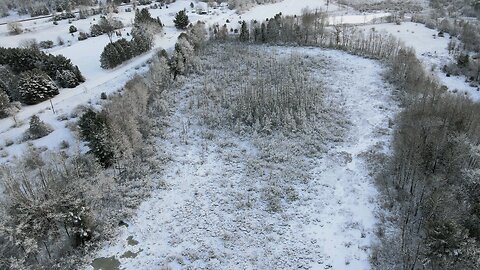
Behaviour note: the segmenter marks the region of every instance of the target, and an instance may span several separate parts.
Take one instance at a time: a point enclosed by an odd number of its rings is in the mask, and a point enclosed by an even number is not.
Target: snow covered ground
[[[405,22],[400,25],[392,24],[378,24],[371,26],[363,26],[364,30],[373,28],[378,31],[384,31],[395,36],[404,42],[406,46],[414,48],[418,57],[424,64],[427,70],[438,77],[441,83],[449,88],[450,91],[458,90],[458,93],[469,96],[475,101],[480,101],[480,92],[478,87],[471,87],[464,76],[455,76],[447,77],[440,69],[455,58],[448,53],[448,44],[450,40],[450,36],[446,32],[444,37],[438,37],[438,31],[433,29],[429,29],[422,24],[410,22]]]
[[[335,51],[312,48],[277,48],[279,54],[286,55],[298,53],[320,60],[312,72],[325,83],[326,92],[332,105],[344,109],[350,124],[344,141],[331,143],[328,150],[322,158],[294,157],[306,160],[312,169],[306,172],[308,179],[304,182],[294,182],[299,197],[276,213],[268,212],[258,198],[267,184],[248,173],[249,163],[262,158],[254,142],[240,135],[211,130],[199,124],[199,116],[194,114],[190,106],[195,102],[194,87],[188,86],[174,92],[176,108],[169,121],[170,125],[163,138],[158,143],[172,158],[161,181],[166,183],[167,188],[155,190],[150,198],[140,205],[137,213],[111,242],[106,244],[96,255],[96,269],[103,262],[119,262],[121,269],[328,269],[370,269],[368,259],[371,244],[374,239],[375,211],[379,208],[376,199],[377,193],[364,159],[368,150],[387,151],[392,131],[388,126],[389,119],[393,117],[397,107],[391,96],[391,87],[382,81],[382,67],[377,62]],[[206,133],[213,133],[213,139],[206,139]]]

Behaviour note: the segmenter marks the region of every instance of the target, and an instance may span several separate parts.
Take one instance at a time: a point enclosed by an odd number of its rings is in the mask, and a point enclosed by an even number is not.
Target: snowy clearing
[[[376,62],[336,51],[313,48],[275,48],[277,54],[287,56],[293,53],[300,54],[317,63],[317,67],[312,69],[313,75],[325,83],[327,98],[331,105],[345,110],[349,123],[344,141],[330,142],[326,153],[320,158],[299,157],[283,146],[271,145],[270,152],[279,147],[279,155],[289,153],[293,159],[304,159],[310,169],[306,173],[308,180],[293,182],[298,197],[277,213],[266,211],[264,202],[258,199],[260,191],[268,184],[248,173],[249,163],[262,159],[255,141],[229,132],[209,131],[199,123],[199,116],[192,114],[191,105],[194,101],[194,86],[188,85],[174,92],[176,108],[169,121],[170,126],[165,133],[167,137],[157,141],[172,159],[162,180],[166,182],[167,188],[154,191],[151,197],[141,205],[127,228],[122,227],[118,236],[100,250],[95,257],[119,261],[123,269],[280,269],[370,269],[368,258],[371,244],[375,239],[374,231],[378,206],[376,200],[377,193],[365,162],[365,157],[371,151],[388,151],[391,132],[388,123],[398,107],[391,97],[392,88],[382,81],[382,66]],[[213,133],[213,139],[205,139],[208,132]]]
[[[362,28],[367,29],[373,28],[378,31],[384,31],[393,35],[405,43],[406,46],[414,48],[418,58],[424,63],[426,70],[437,76],[439,80],[443,85],[447,86],[450,91],[458,90],[459,94],[466,95],[475,101],[480,101],[480,90],[476,87],[471,87],[464,76],[454,76],[448,77],[441,70],[443,66],[454,60],[454,56],[448,53],[448,44],[451,38],[446,32],[444,37],[438,37],[438,31],[434,29],[428,29],[424,24],[409,22],[403,22],[400,26],[392,23],[386,24],[378,24],[371,26],[362,26]]]

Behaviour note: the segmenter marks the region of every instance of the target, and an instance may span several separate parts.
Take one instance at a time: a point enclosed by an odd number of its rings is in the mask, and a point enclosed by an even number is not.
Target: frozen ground
[[[305,172],[308,176],[307,181],[294,181],[299,197],[285,206],[280,212],[274,213],[265,210],[265,203],[259,198],[261,191],[270,184],[254,177],[247,169],[252,160],[262,159],[254,142],[238,135],[208,130],[199,124],[198,115],[192,114],[191,105],[194,101],[193,87],[189,86],[172,93],[175,97],[175,109],[169,121],[171,125],[165,133],[167,137],[157,142],[172,157],[162,181],[166,182],[168,188],[155,190],[151,197],[140,205],[137,213],[110,243],[106,244],[95,256],[119,261],[122,269],[330,269],[370,269],[368,259],[371,244],[375,239],[374,230],[377,193],[364,159],[366,153],[374,148],[378,151],[387,151],[392,130],[387,126],[397,107],[391,96],[391,88],[382,81],[382,68],[377,62],[349,55],[341,52],[311,48],[279,48],[278,53],[288,55],[293,52],[309,55],[322,60],[313,71],[325,84],[329,99],[333,105],[344,109],[350,122],[345,140],[331,144],[328,151],[320,158],[294,157],[306,160],[312,169]],[[288,148],[278,151],[289,152]]]
[[[448,53],[448,44],[450,40],[450,36],[446,32],[444,37],[438,37],[438,31],[433,29],[429,29],[422,24],[409,22],[405,22],[400,25],[392,24],[378,24],[371,26],[363,26],[363,28],[368,29],[374,28],[379,31],[385,31],[395,36],[404,42],[406,45],[415,49],[417,56],[424,64],[427,70],[438,77],[440,81],[443,85],[447,86],[450,91],[458,90],[459,93],[463,95],[467,95],[475,101],[480,101],[480,92],[478,87],[471,87],[465,80],[465,76],[456,76],[446,77],[446,74],[441,71],[441,68],[446,64],[453,60],[453,56]]]

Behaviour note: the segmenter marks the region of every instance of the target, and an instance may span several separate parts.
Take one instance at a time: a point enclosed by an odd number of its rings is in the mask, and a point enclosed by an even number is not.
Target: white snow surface
[[[271,213],[256,204],[252,207],[245,206],[265,184],[248,175],[245,169],[247,162],[258,154],[252,142],[233,134],[218,132],[216,141],[203,140],[200,135],[205,131],[189,106],[194,98],[190,87],[174,93],[176,108],[169,121],[170,125],[166,132],[166,138],[159,139],[158,144],[172,158],[161,181],[166,181],[167,188],[155,190],[150,198],[140,205],[136,214],[129,222],[128,228],[122,227],[118,235],[97,252],[95,258],[115,256],[121,263],[120,269],[336,269],[370,269],[368,258],[372,243],[375,239],[374,230],[376,221],[375,212],[379,209],[376,190],[363,156],[373,148],[379,151],[388,151],[392,131],[388,126],[388,121],[397,110],[397,105],[392,99],[392,88],[382,81],[382,66],[376,62],[337,51],[314,48],[278,48],[279,52],[287,55],[293,52],[326,59],[327,65],[320,64],[314,73],[324,81],[330,101],[345,109],[351,122],[345,141],[333,143],[326,154],[321,158],[310,160],[313,170],[309,171],[309,182],[295,184],[300,196],[278,213]],[[132,237],[139,242],[136,246],[128,245],[127,237]],[[135,258],[120,257],[128,251],[137,253]]]
[[[447,86],[450,91],[458,92],[459,94],[467,96],[476,102],[480,101],[480,89],[469,85],[464,76],[455,76],[447,77],[441,70],[444,65],[454,61],[454,57],[448,51],[448,44],[451,38],[446,32],[444,37],[438,37],[438,31],[434,29],[428,29],[424,24],[409,22],[404,22],[400,26],[392,23],[386,24],[378,24],[370,26],[361,26],[366,29],[373,28],[378,31],[384,31],[393,35],[405,43],[406,46],[414,48],[418,57],[423,63],[427,71],[436,76],[443,85]]]

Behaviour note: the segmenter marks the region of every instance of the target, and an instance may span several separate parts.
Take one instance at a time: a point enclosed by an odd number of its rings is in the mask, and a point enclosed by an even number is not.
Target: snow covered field
[[[210,130],[199,124],[199,116],[192,112],[191,105],[195,103],[194,86],[188,85],[172,94],[175,98],[175,111],[169,120],[170,126],[165,133],[167,137],[158,142],[172,159],[162,180],[168,188],[154,191],[151,198],[141,204],[136,215],[130,220],[128,228],[122,227],[120,234],[97,253],[96,258],[110,258],[105,261],[121,263],[120,268],[129,269],[353,269],[370,269],[368,258],[371,244],[374,240],[375,212],[378,208],[375,188],[364,158],[370,150],[387,151],[392,130],[387,126],[397,107],[391,96],[391,87],[382,81],[382,67],[377,62],[339,52],[314,48],[277,48],[277,54],[287,56],[293,53],[302,54],[318,61],[317,67],[312,68],[313,75],[325,83],[327,98],[331,104],[346,112],[345,116],[338,116],[338,122],[344,117],[349,121],[344,141],[328,143],[328,149],[322,158],[298,157],[283,145],[271,145],[272,150],[280,146],[279,155],[289,153],[291,159],[303,159],[308,168],[306,181],[294,180],[297,197],[277,213],[267,212],[264,200],[259,197],[266,185],[270,185],[248,171],[251,163],[263,159],[254,141],[233,133]],[[99,264],[105,259],[96,260],[97,270]],[[205,139],[209,132],[214,139]]]
[[[447,77],[440,69],[454,59],[453,55],[450,55],[448,51],[448,44],[450,40],[450,36],[446,32],[444,37],[438,37],[438,31],[433,29],[429,29],[422,24],[410,22],[404,22],[400,26],[392,23],[386,24],[378,24],[371,26],[362,26],[362,28],[367,29],[373,28],[378,31],[384,31],[393,35],[405,43],[406,46],[414,48],[418,57],[424,64],[427,70],[438,77],[441,83],[446,86],[451,91],[457,90],[461,94],[467,95],[475,101],[480,101],[480,90],[476,87],[471,87],[464,76],[455,76]]]

